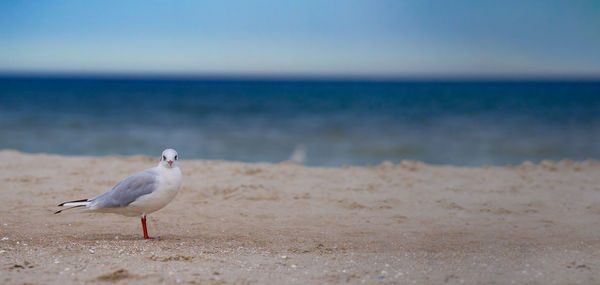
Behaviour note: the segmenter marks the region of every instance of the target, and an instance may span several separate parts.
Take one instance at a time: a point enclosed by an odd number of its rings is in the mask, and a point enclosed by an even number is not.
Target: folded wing
[[[89,200],[91,203],[90,208],[100,208],[125,207],[140,197],[151,193],[156,190],[158,183],[158,175],[154,169],[149,169],[135,174],[121,181],[110,190]]]

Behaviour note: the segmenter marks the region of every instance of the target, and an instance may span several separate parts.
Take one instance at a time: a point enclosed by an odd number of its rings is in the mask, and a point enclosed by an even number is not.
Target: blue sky
[[[236,75],[412,77],[442,76],[459,77],[503,76],[514,77],[600,77],[600,1],[552,0],[487,1],[483,0],[461,1],[400,1],[321,1],[305,0],[301,1],[0,1],[0,72],[96,73]]]

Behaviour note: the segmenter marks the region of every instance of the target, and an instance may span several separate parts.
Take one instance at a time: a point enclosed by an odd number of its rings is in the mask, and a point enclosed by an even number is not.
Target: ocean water
[[[219,159],[252,162],[279,162],[287,159],[295,148],[302,145],[306,151],[306,164],[324,166],[379,164],[386,160],[396,163],[406,159],[438,164],[469,165],[496,165],[517,164],[527,160],[535,162],[545,159],[600,159],[600,82],[372,82],[177,80],[0,78],[0,149],[14,149],[26,152],[41,152],[71,155],[143,154],[157,157],[165,147],[176,148],[183,159]]]

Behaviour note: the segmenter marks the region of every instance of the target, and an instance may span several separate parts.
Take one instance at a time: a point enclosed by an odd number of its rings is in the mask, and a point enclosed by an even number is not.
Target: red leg
[[[146,215],[142,215],[141,217],[141,221],[143,228],[144,239],[156,239],[152,237],[150,237],[148,235],[146,223]]]

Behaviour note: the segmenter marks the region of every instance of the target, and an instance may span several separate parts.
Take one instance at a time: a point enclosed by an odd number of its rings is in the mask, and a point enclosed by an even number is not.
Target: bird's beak
[[[169,160],[168,163],[171,167],[173,162],[172,160]]]

